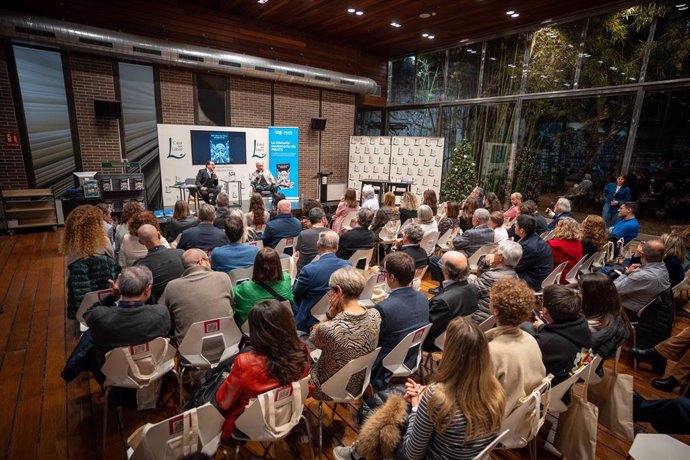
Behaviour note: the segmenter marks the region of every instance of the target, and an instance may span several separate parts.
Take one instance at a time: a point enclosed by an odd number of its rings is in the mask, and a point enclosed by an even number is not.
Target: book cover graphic
[[[110,179],[104,179],[102,182],[102,188],[104,192],[108,192],[112,191],[112,180]]]
[[[277,179],[276,181],[278,186],[282,189],[290,189],[294,187],[294,183],[290,178],[290,163],[282,163],[276,165],[277,171]]]
[[[211,161],[218,164],[230,164],[230,146],[229,134],[225,133],[210,133],[209,136]]]
[[[134,182],[134,189],[137,190],[144,190],[144,180],[142,179],[135,179]]]
[[[120,179],[120,190],[127,191],[131,190],[130,189],[130,186],[129,179],[125,178],[124,179]]]
[[[94,180],[85,180],[84,182],[83,189],[85,198],[98,198],[100,194],[98,186],[98,181]]]

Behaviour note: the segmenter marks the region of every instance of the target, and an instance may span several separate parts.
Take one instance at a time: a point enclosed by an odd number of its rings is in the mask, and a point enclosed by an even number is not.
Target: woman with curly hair
[[[483,200],[483,204],[484,208],[485,208],[491,212],[499,211],[503,212],[503,208],[502,204],[494,192],[487,192],[484,196]]]
[[[583,250],[581,240],[580,224],[572,218],[563,218],[558,221],[555,231],[554,238],[546,242],[551,248],[553,259],[554,268],[566,261],[566,266],[562,273],[560,283],[565,284],[566,275],[583,256]]]
[[[438,209],[438,202],[436,193],[434,190],[428,189],[423,194],[422,205],[427,205],[432,209],[434,217],[437,213]]]
[[[76,208],[70,213],[65,221],[65,229],[59,247],[59,252],[67,257],[68,266],[77,259],[99,255],[107,255],[114,258],[114,252],[109,239],[103,226],[103,213],[98,207],[91,205],[83,205]]]
[[[473,228],[472,220],[474,213],[478,208],[478,204],[477,200],[471,199],[466,199],[462,206],[462,210],[460,216],[460,227],[463,231],[463,232],[472,228]]]
[[[263,200],[260,194],[256,193],[253,193],[250,199],[249,206],[249,211],[244,215],[248,226],[253,228],[256,234],[260,234],[268,221],[270,220],[270,213],[265,208]]]
[[[133,215],[144,210],[143,204],[135,200],[131,200],[125,203],[124,203],[115,234],[115,246],[116,252],[119,252],[124,238],[129,232],[129,221]]]
[[[417,218],[418,210],[419,205],[416,197],[413,193],[409,192],[405,192],[402,197],[400,208],[400,218],[403,225],[408,219]]]
[[[356,192],[355,188],[348,188],[345,194],[341,199],[333,216],[331,226],[332,230],[339,234],[341,234],[344,222],[344,220],[350,213],[358,211],[359,205],[357,201]],[[350,225],[349,221],[346,225]]]
[[[590,256],[603,249],[608,242],[606,234],[606,224],[604,220],[601,216],[593,215],[589,215],[582,221],[581,225],[582,251],[584,255]]]
[[[131,217],[128,224],[129,232],[123,239],[118,258],[118,262],[122,268],[133,266],[137,260],[146,256],[149,250],[140,243],[137,234],[138,229],[145,224],[149,224],[153,226],[160,232],[160,228],[157,219],[152,211],[141,211]],[[161,236],[160,239],[162,245],[167,248],[170,248],[168,241]]]
[[[540,348],[533,336],[520,329],[520,325],[531,318],[535,303],[534,291],[524,281],[516,279],[504,279],[495,282],[490,291],[489,310],[496,319],[497,326],[486,333],[489,343],[489,348],[494,368],[495,375],[503,387],[506,396],[505,415],[509,414],[516,406],[519,400],[535,389],[542,381],[545,376],[545,369]]]

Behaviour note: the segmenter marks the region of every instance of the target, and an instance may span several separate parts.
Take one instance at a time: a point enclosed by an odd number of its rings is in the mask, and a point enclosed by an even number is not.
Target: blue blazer
[[[614,200],[618,201],[619,205],[609,207],[609,214],[617,213],[618,209],[622,203],[626,202],[631,200],[631,192],[628,186],[622,186],[616,194],[616,182],[612,182],[607,184],[604,188],[605,205],[611,203],[609,202]]]
[[[547,229],[548,230],[550,231],[555,229],[559,219],[564,218],[574,218],[574,216],[569,212],[562,212],[562,213],[555,216],[554,217],[552,221],[548,224]]]
[[[262,236],[264,246],[275,248],[281,239],[285,238],[298,236],[302,230],[301,222],[290,214],[279,214],[267,223]]]
[[[531,288],[536,291],[541,291],[541,282],[553,271],[553,258],[551,250],[548,244],[534,233],[518,241],[523,251],[522,257],[515,270],[519,277],[528,283]]]
[[[212,224],[203,222],[196,226],[183,231],[179,242],[177,248],[185,250],[193,248],[197,248],[207,252],[217,247],[230,244],[224,231],[219,229]]]
[[[429,305],[426,295],[409,287],[393,290],[387,299],[377,304],[375,308],[379,311],[381,318],[380,332],[378,346],[382,348],[372,368],[372,384],[375,390],[379,391],[386,388],[393,374],[382,366],[382,361],[393,348],[409,333],[429,323]],[[413,365],[417,350],[414,348],[407,358],[406,363],[409,367]]]
[[[294,301],[293,306],[298,330],[306,332],[309,332],[312,326],[318,322],[310,313],[311,309],[326,293],[329,289],[328,284],[331,274],[340,268],[352,265],[347,261],[339,258],[333,253],[325,253],[316,261],[308,264],[303,267],[293,287]]]

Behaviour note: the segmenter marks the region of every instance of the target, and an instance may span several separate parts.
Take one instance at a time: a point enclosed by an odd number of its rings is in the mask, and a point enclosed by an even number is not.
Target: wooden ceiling
[[[482,38],[504,34],[510,30],[523,29],[549,21],[580,14],[587,11],[622,7],[634,2],[618,0],[585,0],[569,1],[545,0],[272,0],[260,3],[256,0],[182,0],[186,2],[203,6],[221,13],[244,17],[360,46],[364,52],[388,58],[400,56],[428,49],[452,46],[466,39],[472,41]],[[505,13],[512,10],[520,14],[515,19]],[[362,15],[348,13],[349,7],[361,11]],[[434,40],[422,37],[423,32],[434,35]],[[400,23],[400,28],[390,26],[391,22]],[[430,15],[426,19],[419,15]]]

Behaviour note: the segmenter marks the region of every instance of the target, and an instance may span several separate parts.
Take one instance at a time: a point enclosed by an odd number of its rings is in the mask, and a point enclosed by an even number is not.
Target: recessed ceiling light
[[[429,36],[429,34],[427,33],[423,33],[422,36],[423,37],[425,38]]]
[[[268,0],[258,0],[259,5],[260,4],[264,4],[268,2]]]
[[[363,11],[359,10],[354,13],[359,16],[363,15],[364,13]]]
[[[431,14],[429,13],[423,13],[419,14],[419,17],[423,19],[426,19],[431,17]]]
[[[515,13],[515,11],[513,10],[508,11],[506,13],[507,15],[511,15]]]
[[[436,37],[434,35],[430,35],[426,38],[430,39],[434,39]]]
[[[349,13],[354,13],[357,11],[354,8],[350,8],[346,11]]]
[[[512,19],[513,18],[515,18],[519,17],[519,13],[515,13],[511,14]]]
[[[401,27],[401,24],[398,23],[394,21],[395,22],[391,22],[390,24],[392,27],[399,28]]]

